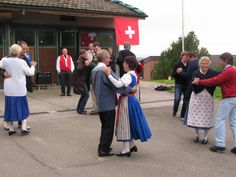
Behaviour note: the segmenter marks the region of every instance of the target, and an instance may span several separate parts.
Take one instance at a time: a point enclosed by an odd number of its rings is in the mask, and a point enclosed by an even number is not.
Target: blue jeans
[[[178,110],[179,104],[181,100],[181,95],[183,95],[183,98],[185,94],[184,94],[186,90],[186,86],[184,86],[180,84],[175,84],[175,88],[174,99],[173,114],[176,114]],[[186,105],[184,97],[183,99],[183,103],[181,113],[181,117],[183,118],[185,114],[186,110]]]
[[[229,118],[230,122],[230,126],[232,130],[233,135],[234,147],[236,147],[236,97],[232,97],[234,98],[226,98],[222,100],[217,112],[216,120],[215,125],[216,132],[216,136],[215,141],[216,139],[216,146],[221,147],[225,147],[225,123],[227,118]]]
[[[84,84],[84,89],[82,93],[79,101],[77,107],[77,112],[83,112],[89,97],[89,93],[87,84]]]

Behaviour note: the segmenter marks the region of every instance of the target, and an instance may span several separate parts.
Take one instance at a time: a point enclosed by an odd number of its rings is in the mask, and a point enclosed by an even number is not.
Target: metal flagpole
[[[184,0],[182,0],[182,51],[186,50],[185,49],[185,47],[184,44],[185,46],[184,41]]]

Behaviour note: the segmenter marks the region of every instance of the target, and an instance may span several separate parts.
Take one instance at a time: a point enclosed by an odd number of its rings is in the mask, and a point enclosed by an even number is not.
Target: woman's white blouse
[[[29,76],[33,76],[35,72],[35,67],[33,66],[31,66],[31,68],[27,65],[26,61],[23,60],[18,58],[8,57],[4,57],[0,62],[0,68],[4,69],[8,72],[11,73],[11,77],[9,78],[4,79],[4,94],[7,96],[25,96],[27,92],[26,87],[26,75]]]
[[[132,78],[130,74],[134,75],[137,79],[136,73],[135,75],[135,71],[129,71],[129,72],[125,74],[118,80],[114,78],[111,74],[108,76],[109,80],[112,82],[115,87],[119,88],[123,86],[127,87],[128,86],[131,84],[132,80]]]

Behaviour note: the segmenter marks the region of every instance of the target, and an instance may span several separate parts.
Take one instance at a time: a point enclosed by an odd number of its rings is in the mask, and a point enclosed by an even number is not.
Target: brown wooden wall
[[[31,47],[30,48],[30,54],[32,55],[33,59],[33,61],[37,61],[35,58],[35,49]]]
[[[39,63],[39,68],[38,72],[50,72],[52,75],[52,83],[56,83],[57,81],[56,63],[57,57],[57,49],[55,48],[39,48]]]

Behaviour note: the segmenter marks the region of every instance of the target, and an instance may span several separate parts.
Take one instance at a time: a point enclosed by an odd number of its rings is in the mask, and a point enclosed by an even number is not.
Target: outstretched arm
[[[103,71],[105,74],[116,88],[120,88],[124,86],[124,87],[128,87],[128,86],[132,81],[132,79],[130,75],[128,74],[123,75],[123,77],[122,78],[118,78],[118,79],[115,78],[110,74],[111,70],[109,66],[109,68],[107,67],[103,69]]]

